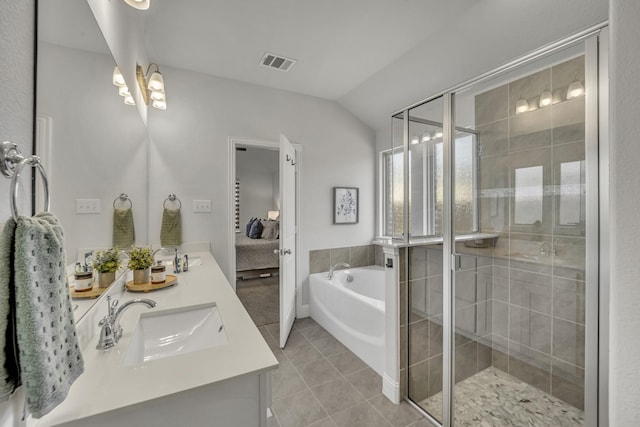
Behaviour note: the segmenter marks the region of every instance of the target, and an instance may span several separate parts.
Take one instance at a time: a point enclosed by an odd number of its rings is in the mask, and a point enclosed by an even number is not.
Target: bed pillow
[[[246,230],[245,235],[248,237],[250,233],[252,224],[258,219],[254,217],[252,217],[249,221],[246,226]]]
[[[274,240],[278,239],[279,233],[279,221],[267,220],[263,223],[264,227],[262,233],[262,239],[270,240]]]
[[[263,231],[263,226],[260,220],[256,218],[251,225],[251,226],[248,237],[252,239],[260,239]]]

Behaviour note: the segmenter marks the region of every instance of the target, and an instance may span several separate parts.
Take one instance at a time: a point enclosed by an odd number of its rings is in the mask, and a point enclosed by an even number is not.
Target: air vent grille
[[[271,53],[265,53],[260,62],[260,65],[270,68],[276,69],[282,71],[288,71],[296,64],[296,60]]]

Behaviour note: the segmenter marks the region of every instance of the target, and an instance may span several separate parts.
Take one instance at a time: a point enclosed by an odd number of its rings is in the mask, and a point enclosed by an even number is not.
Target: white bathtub
[[[369,266],[335,271],[332,281],[327,279],[327,272],[310,275],[310,313],[311,317],[366,363],[380,375],[384,373],[385,311],[385,273],[383,268],[378,266]],[[347,281],[349,277],[353,278],[352,282]]]

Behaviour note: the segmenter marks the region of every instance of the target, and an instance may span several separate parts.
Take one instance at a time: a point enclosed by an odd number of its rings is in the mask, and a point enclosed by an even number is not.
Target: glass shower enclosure
[[[598,29],[569,41],[560,43],[463,86],[400,111],[392,116],[392,148],[382,153],[382,230],[401,248],[401,316],[400,320],[402,392],[407,400],[425,412],[434,425],[522,425],[543,426],[598,425],[598,126]]]

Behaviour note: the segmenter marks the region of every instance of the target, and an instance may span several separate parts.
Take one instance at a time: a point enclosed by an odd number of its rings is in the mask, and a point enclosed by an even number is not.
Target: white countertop
[[[178,285],[149,293],[124,293],[120,300],[120,304],[129,299],[140,298],[150,298],[157,302],[157,307],[151,310],[162,310],[213,302],[217,305],[228,339],[228,345],[148,362],[132,367],[123,367],[122,362],[140,314],[148,310],[144,305],[134,305],[124,312],[120,320],[124,333],[116,347],[106,351],[95,350],[99,332],[90,340],[83,351],[85,370],[73,385],[66,400],[46,416],[38,420],[29,419],[29,426],[51,426],[114,410],[205,385],[222,381],[242,375],[268,371],[278,366],[278,362],[234,292],[212,255],[208,253],[189,253],[190,257],[201,257],[202,264],[178,275]],[[97,304],[106,304],[103,300]]]

